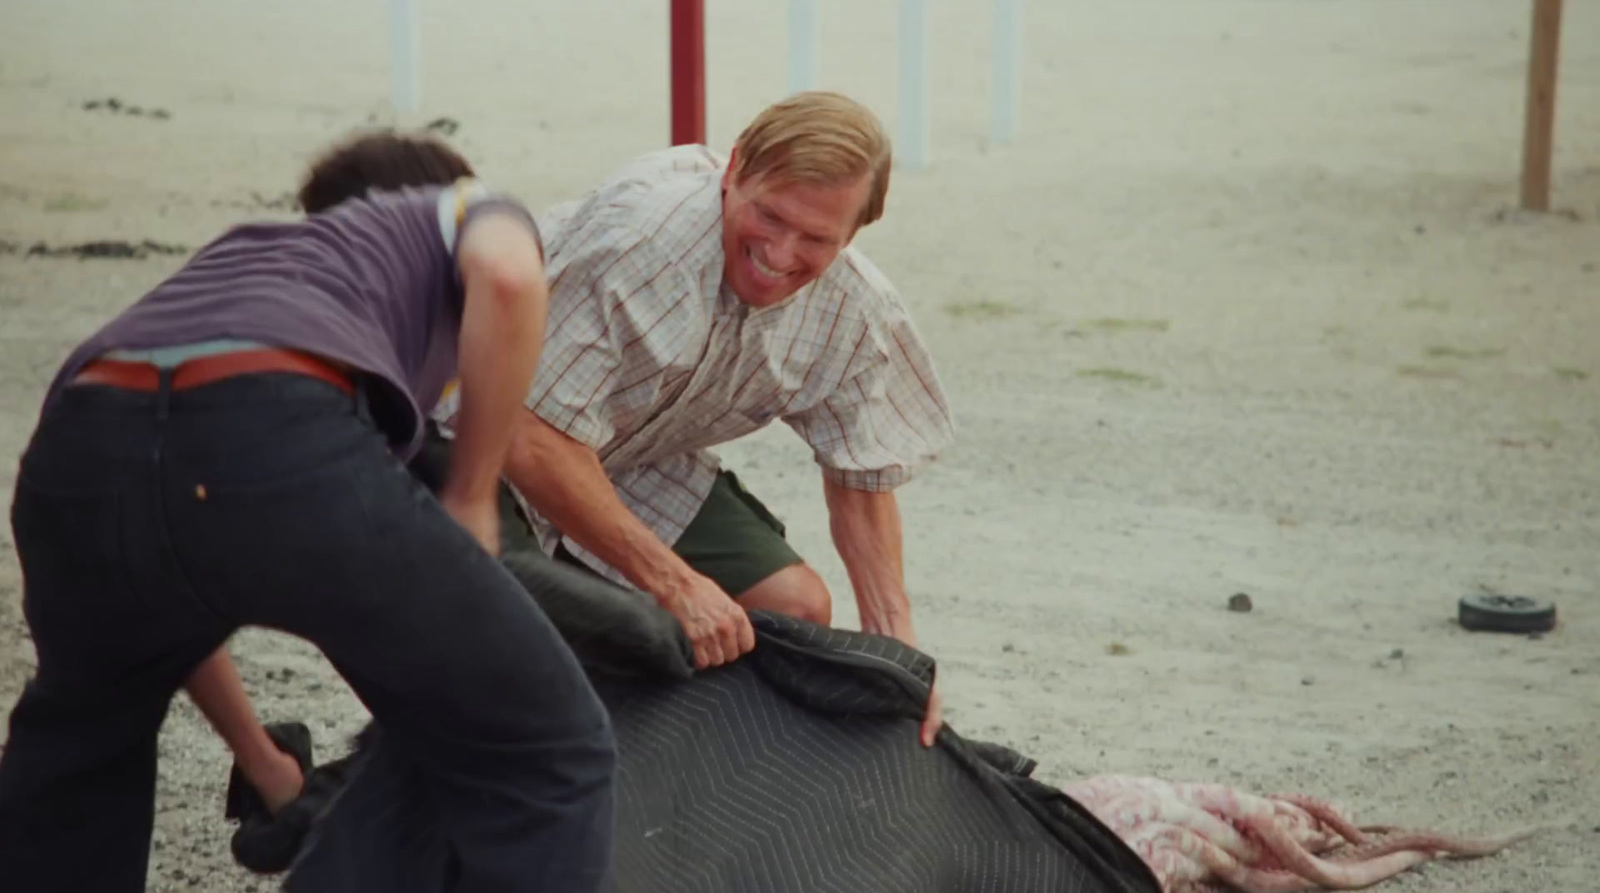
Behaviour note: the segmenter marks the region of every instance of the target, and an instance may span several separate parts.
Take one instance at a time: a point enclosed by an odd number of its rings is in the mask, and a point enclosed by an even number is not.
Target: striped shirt
[[[526,405],[548,424],[594,449],[623,503],[666,543],[673,544],[703,506],[720,466],[713,448],[783,420],[808,444],[826,479],[850,488],[885,492],[902,484],[934,459],[953,437],[953,422],[942,387],[907,310],[887,278],[862,255],[848,246],[817,280],[777,305],[759,309],[742,303],[723,283],[721,160],[701,146],[681,146],[651,154],[623,168],[595,191],[541,215],[551,293],[545,348]],[[564,538],[522,500],[544,549],[551,554]],[[620,574],[567,538],[567,549],[609,579],[626,584]],[[453,394],[435,413],[447,430],[456,408]]]
[[[107,354],[169,365],[193,355],[251,345],[298,349],[370,375],[373,417],[399,455],[409,458],[422,443],[423,421],[457,371],[457,354],[464,297],[456,256],[460,234],[474,216],[499,210],[514,213],[538,237],[532,214],[519,202],[468,178],[453,185],[378,191],[298,220],[249,222],[232,227],[195,253],[185,264],[75,348],[58,371],[46,396],[52,401],[87,363]]]

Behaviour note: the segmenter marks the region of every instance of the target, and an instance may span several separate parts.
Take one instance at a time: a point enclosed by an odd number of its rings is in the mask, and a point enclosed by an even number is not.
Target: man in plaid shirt
[[[634,161],[582,199],[556,207],[544,219],[551,291],[546,347],[510,450],[505,475],[544,552],[648,593],[684,625],[699,667],[721,665],[755,647],[745,608],[762,608],[829,624],[832,599],[822,578],[787,544],[782,525],[709,450],[782,419],[806,441],[821,469],[833,537],[857,597],[863,629],[916,644],[902,575],[900,519],[894,492],[948,444],[954,430],[944,393],[903,303],[885,276],[849,245],[857,230],[882,216],[891,165],[890,142],[872,112],[842,95],[801,93],[764,110],[742,133],[725,163],[702,146],[677,146]],[[940,725],[936,695],[921,732],[927,746]],[[457,406],[447,399],[436,414],[447,429]]]

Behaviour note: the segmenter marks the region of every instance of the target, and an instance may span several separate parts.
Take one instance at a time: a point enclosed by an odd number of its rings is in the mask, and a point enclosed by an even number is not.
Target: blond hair
[[[837,92],[811,91],[795,94],[768,107],[746,127],[735,142],[734,179],[740,183],[752,177],[771,177],[779,181],[834,185],[870,175],[869,194],[855,225],[859,228],[878,220],[883,213],[893,159],[890,141],[877,117],[863,105]]]

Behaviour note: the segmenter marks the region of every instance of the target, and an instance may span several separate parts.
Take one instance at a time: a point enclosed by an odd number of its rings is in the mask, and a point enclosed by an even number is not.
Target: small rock
[[[1419,224],[1414,227],[1414,232],[1418,234],[1422,234],[1426,233],[1426,228],[1423,224]]]
[[[1106,651],[1108,655],[1117,656],[1127,655],[1131,653],[1129,648],[1125,645],[1119,642],[1114,642],[1107,646]]]
[[[1388,659],[1393,660],[1397,660],[1404,659],[1405,655],[1403,648],[1395,648],[1389,654]]]
[[[1309,676],[1301,678],[1301,686],[1310,686],[1314,684],[1314,678]]]
[[[429,122],[425,127],[426,130],[439,132],[447,135],[454,135],[458,130],[460,126],[456,120],[448,117],[442,117]]]
[[[1005,643],[1002,647],[1002,652],[1009,653],[1014,652],[1015,648],[1013,644],[1009,643]]]
[[[1228,610],[1233,612],[1242,613],[1252,612],[1253,604],[1249,595],[1241,592],[1235,594],[1228,599]]]

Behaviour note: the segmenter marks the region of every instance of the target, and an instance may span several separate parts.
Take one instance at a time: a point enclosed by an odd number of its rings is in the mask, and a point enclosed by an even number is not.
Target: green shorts
[[[737,598],[779,570],[804,561],[785,540],[785,527],[729,470],[721,470],[704,505],[672,548],[690,567],[717,583],[726,592]],[[438,492],[448,468],[450,444],[430,421],[422,450],[411,462],[411,472],[433,492]],[[538,542],[508,486],[499,487],[502,553],[530,550],[540,551]],[[587,568],[563,546],[558,546],[554,558]]]
[[[737,598],[768,577],[789,566],[802,563],[803,559],[786,541],[784,524],[744,487],[733,472],[722,469],[701,509],[674,545],[673,550],[694,570],[717,583],[724,591]],[[579,560],[562,546],[554,553],[557,559],[583,566]]]

